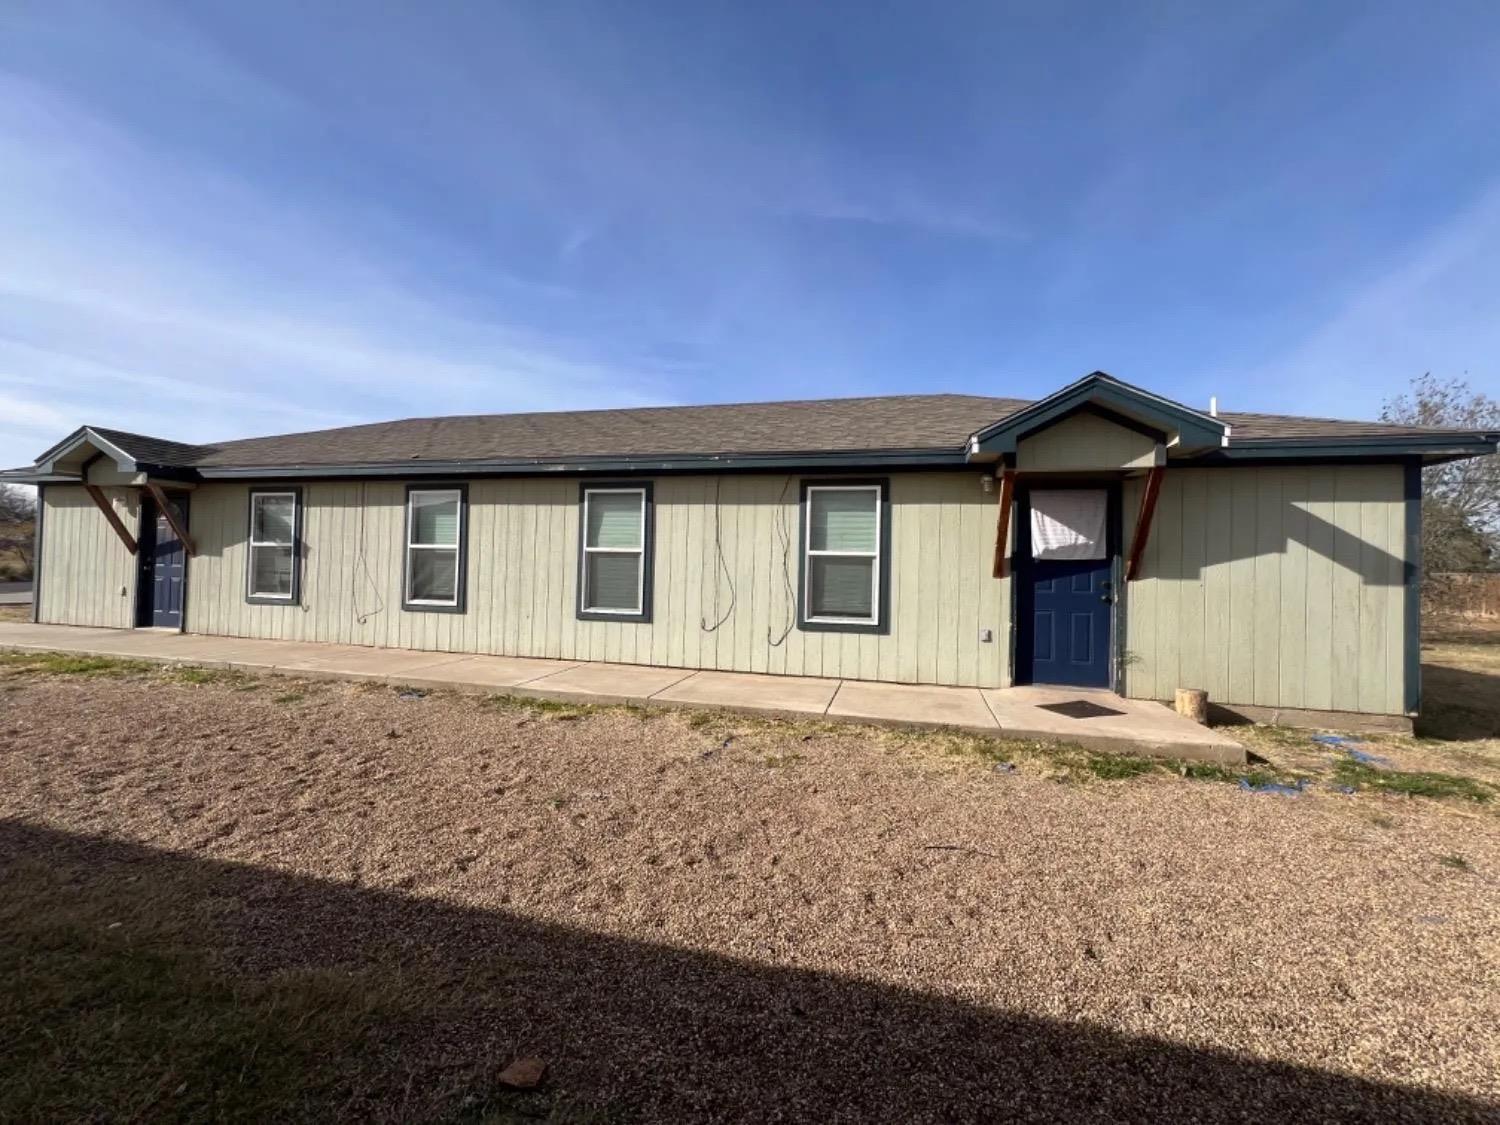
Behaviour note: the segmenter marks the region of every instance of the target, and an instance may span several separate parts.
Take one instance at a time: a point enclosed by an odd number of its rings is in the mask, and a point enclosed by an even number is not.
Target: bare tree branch
[[[1490,570],[1500,566],[1500,454],[1432,466],[1423,470],[1423,548],[1425,575]],[[1500,430],[1500,401],[1474,390],[1464,379],[1439,379],[1429,372],[1413,380],[1410,391],[1386,402],[1381,420],[1407,425],[1460,428],[1474,430]]]

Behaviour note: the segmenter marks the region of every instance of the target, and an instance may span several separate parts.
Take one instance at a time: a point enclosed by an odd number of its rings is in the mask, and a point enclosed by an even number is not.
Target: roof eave
[[[438,461],[412,460],[367,463],[203,466],[194,471],[203,480],[265,478],[463,476],[506,475],[562,475],[592,473],[705,472],[740,470],[961,467],[968,461],[964,450],[923,448],[910,450],[855,450],[813,452],[735,453],[729,454],[463,460]]]
[[[82,483],[81,475],[74,474],[52,473],[41,473],[34,467],[22,467],[6,470],[0,470],[0,483],[13,483],[33,485],[53,483]]]
[[[1418,458],[1433,464],[1500,452],[1500,435],[1487,432],[1459,432],[1425,435],[1364,435],[1345,437],[1270,438],[1237,440],[1222,449],[1205,453],[1196,460],[1319,459]]]

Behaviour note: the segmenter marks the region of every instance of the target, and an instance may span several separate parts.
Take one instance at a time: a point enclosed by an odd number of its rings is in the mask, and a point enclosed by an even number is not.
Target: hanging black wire
[[[784,585],[787,593],[787,618],[785,626],[779,637],[773,637],[773,630],[768,625],[767,636],[768,644],[772,647],[780,647],[789,635],[795,625],[795,588],[790,577],[789,560],[791,537],[787,520],[786,497],[793,478],[789,475],[785,481],[778,502],[775,525],[777,533],[782,545],[782,564]]]
[[[711,626],[705,617],[700,617],[700,628],[703,632],[710,633],[714,632],[727,621],[734,611],[736,595],[732,573],[725,558],[722,542],[722,533],[720,494],[722,479],[722,475],[715,477],[715,541],[718,565],[724,572],[728,582],[730,595],[728,606],[722,615]]]
[[[359,587],[357,574],[351,593],[351,602],[356,621],[361,625],[365,624],[371,617],[382,612],[385,607],[384,599],[370,569],[365,546],[365,529],[367,506],[367,484],[363,480],[360,484],[357,564],[362,570],[367,581],[379,604],[377,608],[361,613],[359,606]]]

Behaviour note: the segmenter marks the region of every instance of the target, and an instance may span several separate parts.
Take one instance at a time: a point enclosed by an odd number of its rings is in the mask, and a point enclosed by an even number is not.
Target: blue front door
[[[1114,506],[1119,502],[1113,489],[1107,493],[1110,515],[1103,557],[1087,559],[1041,559],[1032,557],[1029,504],[1020,504],[1016,541],[1017,620],[1018,624],[1016,682],[1091,687],[1110,687],[1115,561]]]
[[[181,629],[185,589],[186,554],[184,545],[163,513],[149,499],[144,501],[143,540],[139,546],[142,565],[142,572],[137,619],[140,625]],[[180,523],[186,525],[188,513],[186,496],[173,496],[168,498]]]

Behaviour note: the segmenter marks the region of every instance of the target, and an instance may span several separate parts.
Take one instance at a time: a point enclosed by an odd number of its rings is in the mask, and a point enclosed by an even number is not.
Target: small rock
[[[499,1084],[515,1089],[535,1089],[541,1082],[546,1072],[546,1063],[532,1056],[513,1061],[498,1076]]]

